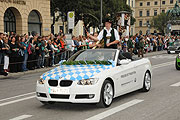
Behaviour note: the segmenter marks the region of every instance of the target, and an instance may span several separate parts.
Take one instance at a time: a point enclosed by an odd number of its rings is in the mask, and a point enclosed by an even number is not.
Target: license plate
[[[175,51],[170,51],[170,53],[175,53]]]
[[[69,89],[70,88],[49,88],[49,93],[52,94],[70,94]]]

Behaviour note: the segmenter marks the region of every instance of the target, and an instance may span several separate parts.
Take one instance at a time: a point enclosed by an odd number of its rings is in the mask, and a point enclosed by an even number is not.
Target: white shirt
[[[82,43],[83,42],[79,41],[79,45],[82,45]]]
[[[111,32],[112,28],[109,29],[111,30],[107,30],[106,28],[100,32],[97,38],[98,38],[99,41],[103,39],[103,34],[105,29],[107,32],[107,33],[106,37],[111,36]],[[114,30],[115,40],[121,41],[120,40],[120,38],[117,30],[115,28]]]
[[[51,46],[52,50],[56,50],[57,52],[58,48],[55,48],[53,44],[52,43]]]
[[[76,49],[73,47],[71,47],[71,51],[74,51]],[[71,45],[74,46],[75,46],[73,39]]]

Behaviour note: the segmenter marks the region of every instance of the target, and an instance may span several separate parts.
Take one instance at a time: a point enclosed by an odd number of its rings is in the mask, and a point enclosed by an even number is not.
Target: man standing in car
[[[112,26],[112,22],[110,18],[107,18],[105,24],[105,29],[104,29],[99,33],[98,37],[95,37],[91,35],[88,33],[87,32],[87,36],[88,36],[93,40],[97,42],[98,41],[104,40],[104,46],[102,47],[107,48],[117,49],[117,45],[120,41],[120,38],[117,30],[111,27]]]

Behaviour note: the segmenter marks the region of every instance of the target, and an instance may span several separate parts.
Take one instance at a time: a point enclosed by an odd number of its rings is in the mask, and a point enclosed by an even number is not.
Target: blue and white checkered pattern
[[[45,73],[40,77],[45,80],[53,79],[60,80],[58,79],[69,80],[79,80],[92,78],[94,75],[103,71],[111,68],[115,66],[113,65],[60,65],[60,66],[52,70]]]

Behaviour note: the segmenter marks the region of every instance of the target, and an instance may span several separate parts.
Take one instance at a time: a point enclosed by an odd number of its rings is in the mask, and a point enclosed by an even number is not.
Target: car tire
[[[180,70],[180,67],[178,65],[177,59],[175,65],[177,70]]]
[[[56,103],[52,101],[50,101],[46,102],[48,101],[39,101],[44,105],[51,105]]]
[[[109,80],[105,80],[105,83],[104,81],[103,85],[101,89],[100,100],[100,102],[96,105],[102,108],[106,108],[110,106],[112,103],[114,95],[114,89],[112,84]]]
[[[170,54],[170,51],[167,50],[167,53]]]
[[[151,88],[151,76],[149,71],[147,71],[144,76],[144,79],[142,91],[144,92],[148,92]]]

